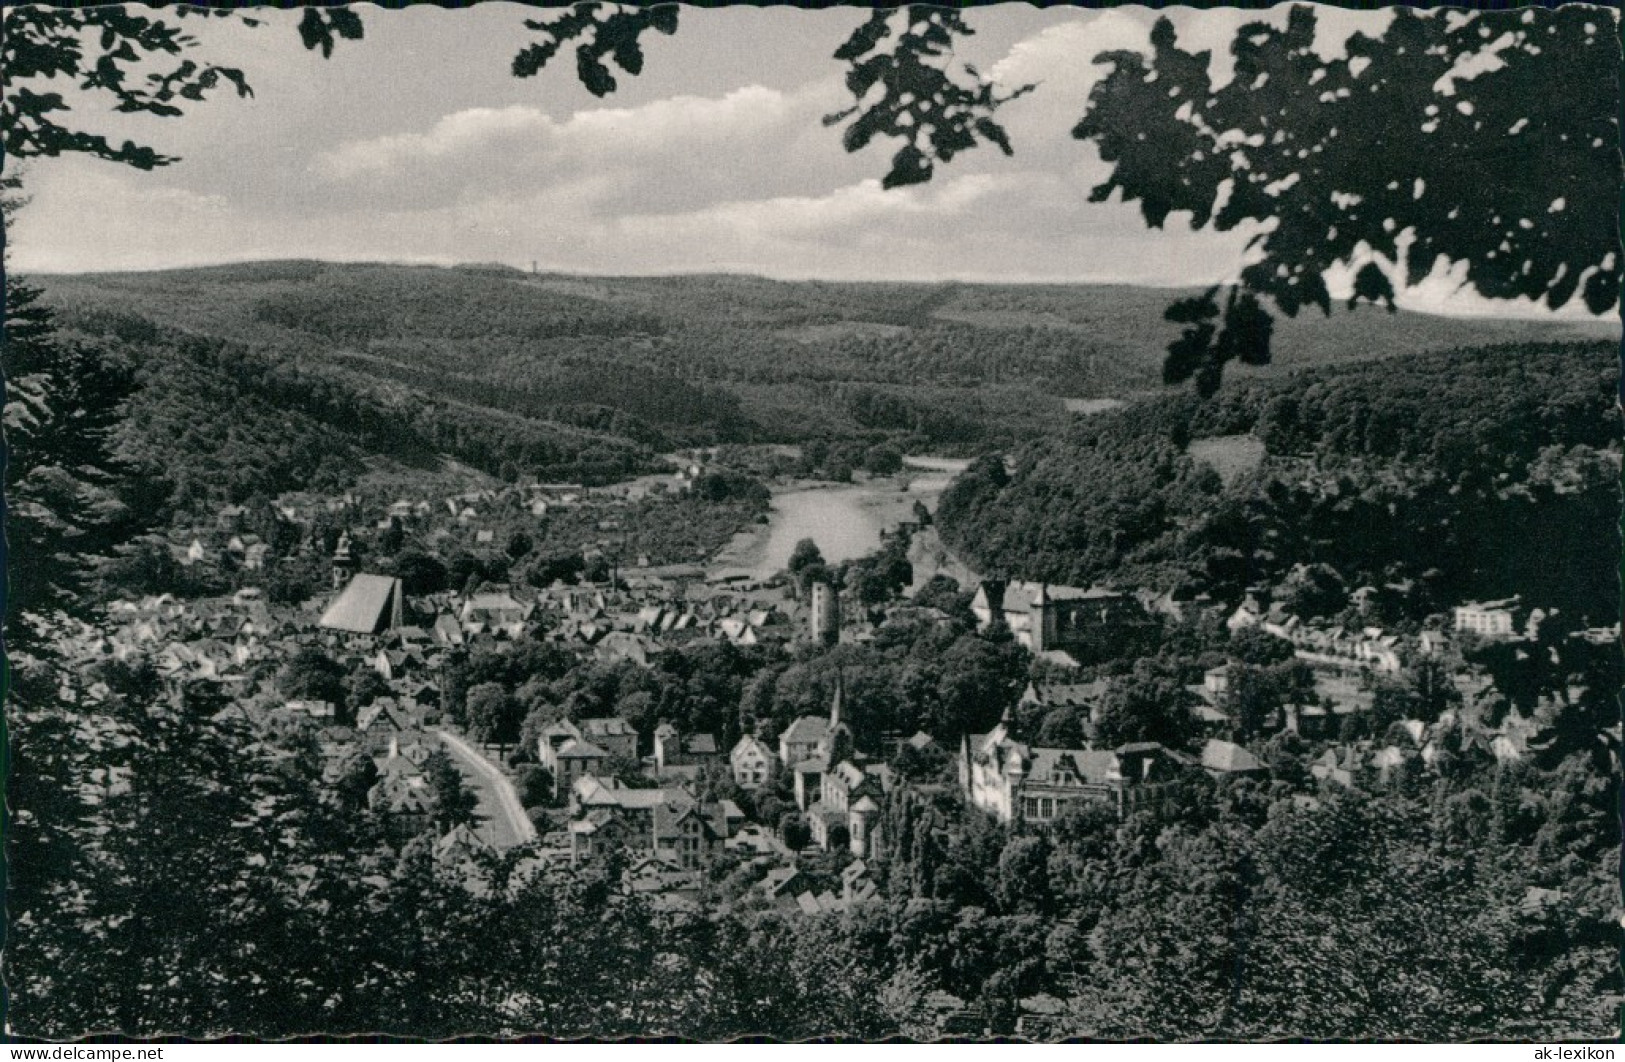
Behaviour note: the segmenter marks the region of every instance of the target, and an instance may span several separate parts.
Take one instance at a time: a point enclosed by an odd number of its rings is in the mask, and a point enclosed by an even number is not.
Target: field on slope
[[[970,455],[1054,433],[1071,421],[1065,399],[1108,399],[1159,391],[1163,348],[1177,331],[1161,315],[1178,291],[1122,287],[786,282],[731,275],[613,278],[527,274],[503,267],[418,267],[288,261],[162,272],[36,278],[71,329],[121,346],[157,387],[186,378],[197,393],[148,411],[175,447],[254,429],[245,416],[279,436],[311,417],[345,438],[322,443],[321,452],[444,452],[494,475],[521,470],[602,480],[641,471],[665,448],[721,442],[890,441],[900,447]],[[1279,322],[1275,365],[1248,373],[1269,378],[1294,369],[1486,343],[1609,336],[1611,326],[1439,318],[1364,309]]]

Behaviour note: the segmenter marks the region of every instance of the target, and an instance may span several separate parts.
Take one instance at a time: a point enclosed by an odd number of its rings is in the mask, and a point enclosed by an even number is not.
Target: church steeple
[[[834,694],[832,700],[829,721],[829,728],[832,732],[842,725],[841,714],[844,701],[844,672],[838,669]]]
[[[1002,712],[996,728],[1002,731],[1005,740],[1019,740],[1015,732],[1017,727],[1013,706],[1006,705]]]

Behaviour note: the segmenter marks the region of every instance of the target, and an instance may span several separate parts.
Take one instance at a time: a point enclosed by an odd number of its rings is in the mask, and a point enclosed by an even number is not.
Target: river
[[[940,494],[967,462],[943,458],[907,458],[907,472],[895,477],[881,477],[848,485],[799,484],[775,490],[767,526],[737,535],[708,565],[712,574],[747,573],[762,579],[784,568],[798,541],[812,538],[827,562],[833,565],[877,551],[882,531],[912,518],[916,499],[933,512]]]

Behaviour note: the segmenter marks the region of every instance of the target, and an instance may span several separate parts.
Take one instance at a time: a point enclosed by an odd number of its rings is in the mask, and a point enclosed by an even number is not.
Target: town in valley
[[[1618,12],[1582,3],[1485,11],[1283,4],[1265,9],[1005,4],[781,7],[591,3],[521,12],[516,5],[6,5],[0,16],[0,219],[4,224],[6,1036],[31,1041],[741,1041],[1576,1042],[1619,1036],[1621,777],[1619,68]]]

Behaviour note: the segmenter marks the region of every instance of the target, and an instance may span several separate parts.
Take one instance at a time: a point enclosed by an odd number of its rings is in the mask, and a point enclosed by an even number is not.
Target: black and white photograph
[[[100,4],[62,1],[0,10],[0,204],[4,217],[4,1039],[16,1042],[490,1041],[1543,1044],[1617,1041],[1621,1035],[1621,46],[1618,10],[1598,5],[1421,7],[1072,5]]]

